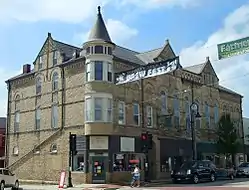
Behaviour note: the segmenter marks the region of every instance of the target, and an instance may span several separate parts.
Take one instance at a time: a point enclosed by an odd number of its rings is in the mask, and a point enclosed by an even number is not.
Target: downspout
[[[61,121],[61,130],[63,130],[65,125],[65,76],[64,67],[62,67],[62,73],[61,71],[62,75],[62,99],[61,97],[62,102],[62,106]]]
[[[11,97],[10,99],[11,92],[10,94],[11,90],[11,86],[9,81],[6,82],[7,86],[8,93],[7,102],[7,118],[6,123],[5,138],[5,160],[4,165],[6,168],[9,164],[9,137],[10,119],[10,114],[11,116],[10,111],[11,111],[10,108],[10,103]]]

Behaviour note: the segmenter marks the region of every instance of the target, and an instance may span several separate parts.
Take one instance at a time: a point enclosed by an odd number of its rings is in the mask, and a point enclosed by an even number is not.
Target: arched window
[[[50,153],[57,153],[57,144],[52,144],[50,147]]]
[[[42,82],[40,77],[39,76],[36,80],[36,94],[41,94],[41,90]]]
[[[219,109],[217,104],[215,104],[214,109],[214,122],[216,125],[219,121]]]
[[[176,96],[178,95],[174,95],[174,124],[176,128],[179,128],[180,126],[180,107],[178,106],[180,106],[178,97]]]
[[[209,106],[207,102],[205,102],[205,111],[206,123],[206,127],[209,128],[210,126],[210,111]]]
[[[161,102],[161,114],[166,115],[167,113],[167,94],[163,91],[160,92],[161,100],[160,104]]]
[[[52,81],[52,89],[53,91],[58,90],[58,83],[59,77],[57,72],[55,72],[54,74],[53,72]]]
[[[190,103],[187,97],[185,99],[185,115],[186,129],[188,131],[190,131],[191,127],[191,122],[190,107]]]

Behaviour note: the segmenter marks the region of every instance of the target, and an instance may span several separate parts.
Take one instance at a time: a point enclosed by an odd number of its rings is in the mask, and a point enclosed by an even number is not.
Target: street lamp
[[[201,116],[199,112],[199,105],[197,103],[193,102],[192,103],[190,106],[191,114],[191,130],[192,148],[192,152],[193,160],[197,160],[197,155],[196,140],[196,136],[195,119],[197,119],[198,117],[198,120]]]

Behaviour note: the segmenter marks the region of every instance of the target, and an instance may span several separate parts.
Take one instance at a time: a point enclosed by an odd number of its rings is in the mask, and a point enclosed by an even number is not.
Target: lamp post
[[[197,156],[196,139],[196,131],[195,122],[198,117],[198,119],[202,116],[199,113],[199,107],[197,103],[193,102],[192,103],[190,107],[191,113],[191,135],[192,139],[191,137],[192,143],[192,156],[193,160],[197,160]]]

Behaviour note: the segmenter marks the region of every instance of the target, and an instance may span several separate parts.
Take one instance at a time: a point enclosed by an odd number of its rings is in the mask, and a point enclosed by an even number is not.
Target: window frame
[[[20,118],[20,111],[18,110],[15,111],[14,120],[14,133],[18,133],[19,132]]]
[[[54,72],[52,78],[52,91],[55,91],[59,89],[59,74],[56,72]]]
[[[41,110],[39,106],[37,109],[36,107],[35,114],[35,130],[40,130],[40,126],[41,116]]]
[[[38,70],[41,70],[43,65],[43,56],[39,56],[38,66]]]
[[[99,121],[103,121],[103,98],[101,97],[94,97],[94,121],[101,122]],[[99,112],[100,112],[100,119],[96,119],[96,114],[97,116],[96,111]],[[95,100],[99,100],[100,102],[100,108],[95,108],[97,107],[96,104],[97,106],[96,102],[98,102]]]
[[[104,62],[102,61],[94,61],[94,80],[97,81],[103,81],[104,77],[104,72],[103,74],[104,68]],[[96,65],[102,66],[101,67],[97,69]]]
[[[141,125],[140,112],[140,107],[139,103],[133,103],[133,122],[135,126],[140,126]],[[135,113],[135,106],[137,106],[137,112],[139,113]],[[138,119],[138,121],[136,124],[135,117],[138,117],[137,121]]]
[[[58,128],[58,124],[59,118],[58,119],[59,115],[58,110],[60,108],[58,108],[58,104],[54,103],[56,104],[52,104],[51,109],[51,128],[54,129]],[[57,109],[55,109],[56,107]]]
[[[161,109],[161,114],[166,115],[168,114],[168,110],[167,106],[168,108],[167,103],[167,93],[165,91],[161,91],[160,93],[161,103],[162,104]]]
[[[113,102],[111,98],[107,98],[107,122],[113,122],[113,112],[112,114],[113,110]]]
[[[58,61],[58,51],[53,51],[53,66],[57,65]]]
[[[126,123],[126,111],[125,102],[123,101],[119,101],[118,104],[118,124],[121,125],[125,125]],[[121,116],[123,118],[122,121],[120,120]]]
[[[153,128],[153,107],[151,106],[146,106],[146,114],[147,126],[146,124],[147,128]],[[149,118],[151,121],[149,126]]]
[[[37,77],[36,80],[36,95],[40,95],[42,92],[42,81],[41,77]]]

